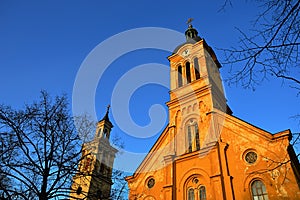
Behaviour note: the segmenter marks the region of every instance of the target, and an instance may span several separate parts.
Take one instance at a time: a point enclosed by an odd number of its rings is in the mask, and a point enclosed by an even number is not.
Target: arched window
[[[177,73],[178,77],[178,87],[181,87],[182,85],[182,66],[180,66],[182,65],[178,66],[177,72],[179,73]]]
[[[199,191],[199,199],[202,200],[206,200],[206,191],[205,186],[200,186]]]
[[[258,180],[256,180],[252,182],[251,187],[252,199],[255,200],[268,200],[268,197],[265,185],[260,181]]]
[[[198,60],[198,58],[194,58],[194,64],[195,76],[196,80],[199,79],[200,79],[200,70]]]
[[[199,131],[197,123],[194,125],[195,138],[196,146],[196,150],[200,150],[200,144]]]
[[[104,135],[107,139],[108,137],[108,129],[104,128]]]
[[[204,184],[203,183],[203,179],[201,175],[199,174],[194,174],[187,179],[185,183],[185,197],[182,199],[187,200],[206,200],[206,188]]]
[[[191,76],[190,67],[190,63],[188,62],[186,62],[186,75],[187,83],[191,83]]]
[[[189,126],[187,127],[188,131],[188,152],[192,152],[192,136],[191,133],[192,135],[191,130],[191,126]]]
[[[84,171],[90,171],[91,166],[92,162],[92,158],[88,157],[85,158]]]
[[[191,187],[188,191],[188,200],[194,200],[195,198],[194,193],[194,189],[192,188]]]
[[[100,129],[99,128],[97,137],[100,137],[102,129]]]
[[[198,125],[195,119],[190,119],[187,124],[186,128],[187,134],[187,149],[189,153],[195,151],[200,150],[200,138]]]

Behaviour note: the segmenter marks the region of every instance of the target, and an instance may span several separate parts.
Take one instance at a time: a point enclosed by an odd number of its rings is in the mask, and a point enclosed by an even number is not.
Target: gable
[[[226,115],[224,112],[222,118],[226,117],[225,118],[224,128],[230,129],[232,130],[231,132],[241,137],[248,138],[249,141],[254,140],[253,142],[255,142],[255,138],[257,140],[261,140],[265,141],[270,142],[283,138],[287,139],[288,143],[291,138],[291,133],[289,129],[273,134],[252,124],[245,121],[235,116],[230,115]],[[254,137],[249,137],[252,136]]]
[[[258,171],[262,173],[270,173],[274,170],[290,160],[290,156],[287,150],[290,145],[291,134],[290,130],[286,130],[278,133],[273,134],[257,127],[238,118],[231,116],[226,115],[223,124],[218,125],[223,127],[221,129],[221,134],[219,140],[227,145],[226,151],[228,155],[228,162],[236,164],[231,168],[243,168],[242,174],[249,175]],[[250,154],[252,154],[255,156],[255,160],[250,161],[252,159]]]

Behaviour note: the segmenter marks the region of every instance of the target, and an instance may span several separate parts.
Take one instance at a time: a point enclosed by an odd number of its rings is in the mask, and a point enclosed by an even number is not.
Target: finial
[[[109,116],[108,118],[109,113],[110,105],[108,105],[107,108],[106,112],[104,116],[100,121],[104,120],[109,121]]]
[[[198,33],[196,29],[194,28],[193,28],[192,24],[191,24],[194,19],[193,18],[189,18],[186,23],[188,24],[188,28],[185,32],[186,40],[188,42],[196,42],[201,40],[201,39],[198,35]]]
[[[190,26],[192,26],[191,22],[195,19],[192,18],[188,18],[187,22],[185,23],[188,24]]]
[[[107,113],[109,113],[110,105],[111,104],[108,104],[107,109]]]

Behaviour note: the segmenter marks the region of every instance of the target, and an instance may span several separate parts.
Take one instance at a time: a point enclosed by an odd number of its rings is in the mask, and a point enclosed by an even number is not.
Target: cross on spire
[[[110,104],[108,104],[107,109],[107,113],[108,113],[110,108]]]
[[[190,26],[191,25],[193,24],[191,24],[194,19],[192,18],[188,18],[187,22],[185,23],[188,24]]]

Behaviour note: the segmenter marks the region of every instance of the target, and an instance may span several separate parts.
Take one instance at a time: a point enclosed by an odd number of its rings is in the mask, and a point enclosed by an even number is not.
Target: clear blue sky
[[[130,29],[145,27],[159,27],[171,29],[184,33],[187,27],[186,20],[191,17],[195,19],[193,24],[200,34],[215,51],[221,63],[224,58],[221,51],[216,48],[227,48],[237,45],[239,35],[235,28],[236,26],[245,31],[251,28],[251,22],[257,14],[258,7],[251,1],[241,1],[233,2],[233,7],[229,7],[223,12],[218,12],[224,0],[206,1],[165,1],[74,1],[7,1],[1,0],[0,5],[0,102],[19,108],[25,103],[29,103],[38,98],[40,90],[45,89],[52,95],[67,94],[71,102],[73,86],[77,73],[82,63],[87,56],[98,44],[114,35]],[[280,81],[272,79],[254,90],[246,90],[239,87],[225,87],[228,103],[236,116],[244,120],[270,132],[275,133],[289,128],[293,131],[299,131],[298,122],[289,117],[298,113],[298,100],[295,91]],[[154,49],[145,49],[132,52],[122,56],[114,61],[108,68],[98,85],[95,98],[97,114],[99,119],[103,116],[107,105],[111,103],[111,96],[115,83],[129,70],[139,65],[154,62],[169,65],[166,57],[172,53]],[[148,115],[149,107],[154,104],[160,104],[166,109],[164,103],[169,100],[168,89],[159,85],[152,84],[141,87],[131,96],[129,108],[131,114],[136,123],[142,126],[147,124],[151,121]],[[116,124],[112,132],[123,138],[127,152],[147,153],[159,134],[158,133],[149,138],[134,138],[123,132]],[[228,68],[222,67],[221,74],[225,79],[228,75]],[[114,124],[114,115],[109,116]]]

